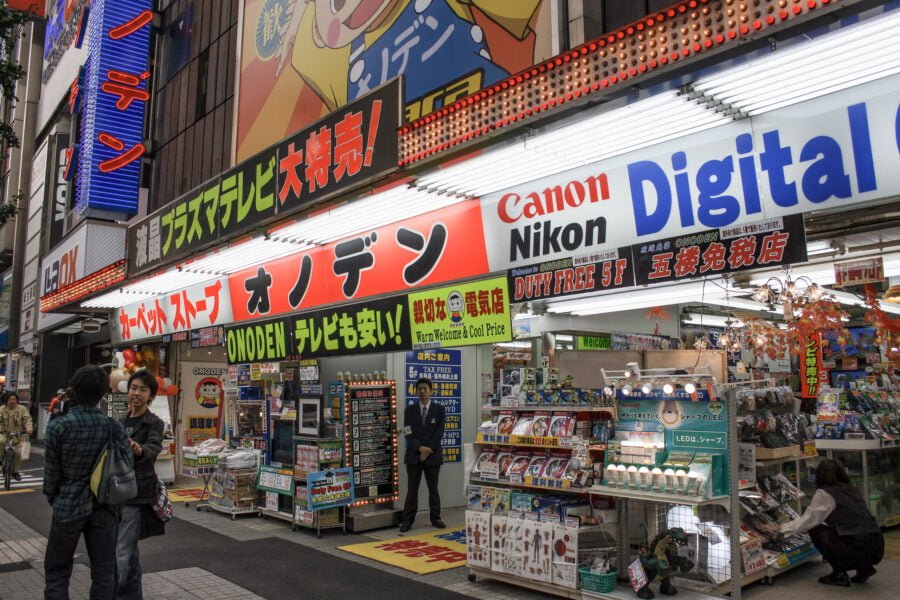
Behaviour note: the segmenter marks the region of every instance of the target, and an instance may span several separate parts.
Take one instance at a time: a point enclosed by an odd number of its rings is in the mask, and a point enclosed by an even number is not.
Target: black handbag
[[[90,487],[98,503],[111,505],[122,504],[136,497],[138,493],[137,482],[132,460],[130,455],[131,449],[116,442],[113,433],[113,421],[109,418],[108,423],[109,438],[106,447],[101,453],[96,462],[91,474]]]

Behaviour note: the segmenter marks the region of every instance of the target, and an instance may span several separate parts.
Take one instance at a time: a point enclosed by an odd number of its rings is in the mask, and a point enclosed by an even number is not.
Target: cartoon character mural
[[[198,382],[195,388],[195,396],[198,404],[206,408],[215,408],[219,407],[224,397],[224,392],[222,383],[220,379],[216,377],[205,377]]]
[[[238,107],[237,161],[244,159],[397,76],[406,75],[405,94],[407,117],[414,120],[552,55],[549,1],[545,0],[518,0],[509,3],[492,0],[244,0],[242,52]]]

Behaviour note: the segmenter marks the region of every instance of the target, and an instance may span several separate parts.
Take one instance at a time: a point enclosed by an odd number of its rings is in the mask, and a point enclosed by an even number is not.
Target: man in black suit
[[[408,405],[405,410],[404,418],[406,443],[405,461],[408,478],[408,488],[400,528],[401,533],[411,529],[418,510],[418,492],[423,473],[428,487],[429,497],[430,520],[434,527],[444,528],[445,524],[440,517],[440,499],[438,489],[438,482],[440,466],[443,462],[441,446],[445,424],[445,411],[443,406],[431,400],[433,386],[431,380],[423,377],[416,382],[416,391],[419,398],[419,402]]]

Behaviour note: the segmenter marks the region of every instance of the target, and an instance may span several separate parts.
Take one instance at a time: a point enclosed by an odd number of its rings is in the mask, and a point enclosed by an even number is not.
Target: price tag
[[[481,466],[480,471],[481,478],[487,480],[497,480],[499,477],[499,465],[496,461],[492,463],[487,463]]]
[[[510,474],[509,480],[511,485],[522,485],[523,483],[523,479],[522,474]]]

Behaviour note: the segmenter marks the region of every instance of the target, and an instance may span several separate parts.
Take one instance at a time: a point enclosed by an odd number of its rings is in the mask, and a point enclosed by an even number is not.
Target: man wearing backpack
[[[45,558],[45,600],[69,600],[68,588],[73,566],[74,555],[79,539],[83,534],[90,562],[92,584],[89,595],[92,600],[111,600],[115,597],[117,516],[114,507],[98,503],[90,488],[90,478],[97,460],[109,442],[111,426],[113,441],[128,449],[129,443],[122,426],[102,414],[98,407],[99,402],[109,389],[109,378],[105,370],[98,366],[86,366],[78,370],[71,379],[66,414],[50,422],[47,427],[45,443],[45,464],[43,492],[54,509]]]

